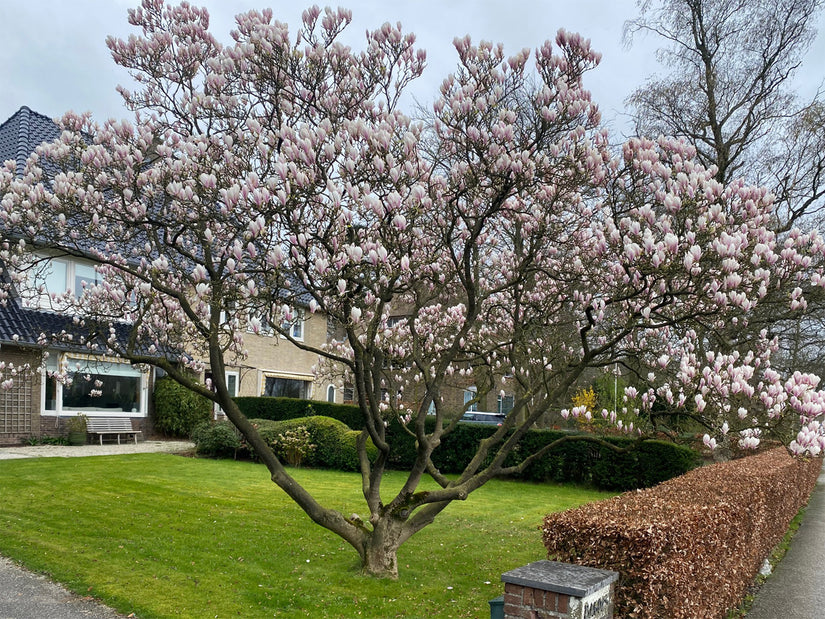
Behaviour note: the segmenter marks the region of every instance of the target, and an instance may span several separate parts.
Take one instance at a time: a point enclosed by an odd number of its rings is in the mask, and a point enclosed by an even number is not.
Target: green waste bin
[[[503,595],[489,601],[490,609],[490,615],[491,619],[504,619],[504,597]]]

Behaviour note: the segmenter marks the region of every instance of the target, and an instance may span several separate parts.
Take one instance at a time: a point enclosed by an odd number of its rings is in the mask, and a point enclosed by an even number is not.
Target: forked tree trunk
[[[375,577],[397,579],[398,573],[397,552],[400,546],[408,536],[404,534],[404,520],[384,516],[375,522],[373,530],[366,540],[362,553],[362,569],[365,573]]]

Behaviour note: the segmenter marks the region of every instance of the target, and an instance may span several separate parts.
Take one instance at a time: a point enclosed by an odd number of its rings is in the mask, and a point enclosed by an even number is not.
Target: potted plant
[[[87,428],[87,417],[83,414],[79,414],[68,419],[66,425],[68,432],[68,439],[69,445],[82,445],[86,444]]]

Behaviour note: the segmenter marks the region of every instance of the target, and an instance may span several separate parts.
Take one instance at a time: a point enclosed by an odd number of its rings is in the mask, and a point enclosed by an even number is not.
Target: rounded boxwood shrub
[[[153,425],[155,430],[166,436],[182,438],[189,437],[197,425],[210,419],[212,415],[212,403],[206,398],[186,388],[167,376],[159,379],[155,382]]]
[[[306,428],[311,443],[315,446],[306,456],[304,464],[312,467],[327,468],[345,471],[356,471],[360,469],[357,448],[357,439],[360,433],[352,430],[342,422],[332,418],[321,416],[313,416],[277,421],[262,419],[251,419],[251,423],[255,424],[261,436],[269,445],[274,447],[276,439],[288,430],[294,430],[301,427]],[[367,453],[371,460],[377,458],[377,450],[369,439],[367,445]]]
[[[195,444],[197,453],[206,456],[220,458],[235,458],[241,446],[240,436],[234,426],[228,420],[215,423],[208,421],[198,424],[192,432],[191,439]]]

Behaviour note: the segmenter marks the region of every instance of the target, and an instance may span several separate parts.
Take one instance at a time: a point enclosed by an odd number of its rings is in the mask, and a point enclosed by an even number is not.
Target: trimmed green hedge
[[[622,491],[639,488],[648,488],[688,472],[701,464],[701,456],[689,448],[662,441],[646,441],[636,449],[621,455],[609,450],[602,450],[600,459],[592,466],[592,483],[601,489]],[[611,439],[612,443],[618,439]]]
[[[689,448],[662,441],[646,441],[631,452],[620,454],[606,447],[587,441],[570,441],[561,444],[526,469],[520,477],[528,481],[589,484],[604,490],[622,491],[649,487],[687,472],[701,464],[701,457]],[[306,417],[308,413],[338,419],[354,431],[363,427],[363,418],[357,406],[332,404],[318,401],[263,397],[240,397],[235,399],[248,418],[282,420]],[[490,436],[497,428],[488,425],[461,423],[444,439],[432,456],[433,464],[443,473],[459,473],[473,457],[481,440]],[[387,430],[387,438],[392,447],[389,462],[391,467],[400,470],[409,470],[416,456],[415,439],[403,430],[397,420],[390,420]],[[571,434],[565,431],[534,429],[528,432],[515,452],[508,458],[507,465],[515,464],[549,443]],[[607,442],[623,448],[634,442],[633,438],[617,437],[601,437]],[[348,456],[343,459],[350,464],[341,470],[358,470],[357,457]],[[426,425],[428,433],[434,429],[434,418],[427,418]],[[357,431],[351,437],[353,454]],[[325,463],[312,466],[331,466]]]
[[[267,397],[236,397],[235,401],[243,414],[249,419],[262,419],[276,421],[320,415],[336,419],[347,425],[350,429],[359,430],[364,427],[363,417],[360,410],[357,406],[302,399]]]
[[[167,376],[158,379],[155,384],[153,397],[154,401],[153,426],[155,430],[167,436],[185,438],[189,436],[197,425],[210,419],[212,414],[212,403],[206,398],[182,386],[171,378]]]
[[[662,441],[647,441],[628,453],[617,453],[607,447],[587,441],[570,441],[561,444],[528,467],[519,477],[527,481],[590,484],[600,489],[622,491],[649,487],[685,473],[701,464],[701,457],[689,448]],[[480,441],[494,433],[496,427],[477,424],[459,424],[451,434],[443,438],[441,444],[432,456],[433,464],[443,473],[459,473],[476,453]],[[508,459],[507,465],[518,464],[522,459],[554,441],[571,434],[563,431],[534,429],[529,431],[515,451]],[[415,441],[402,430],[396,422],[391,422],[388,429],[394,449],[390,459],[392,467],[404,470],[410,467],[415,457]],[[630,446],[635,439],[620,437],[601,437],[607,442],[622,448]],[[428,430],[432,430],[434,421],[427,419]]]

